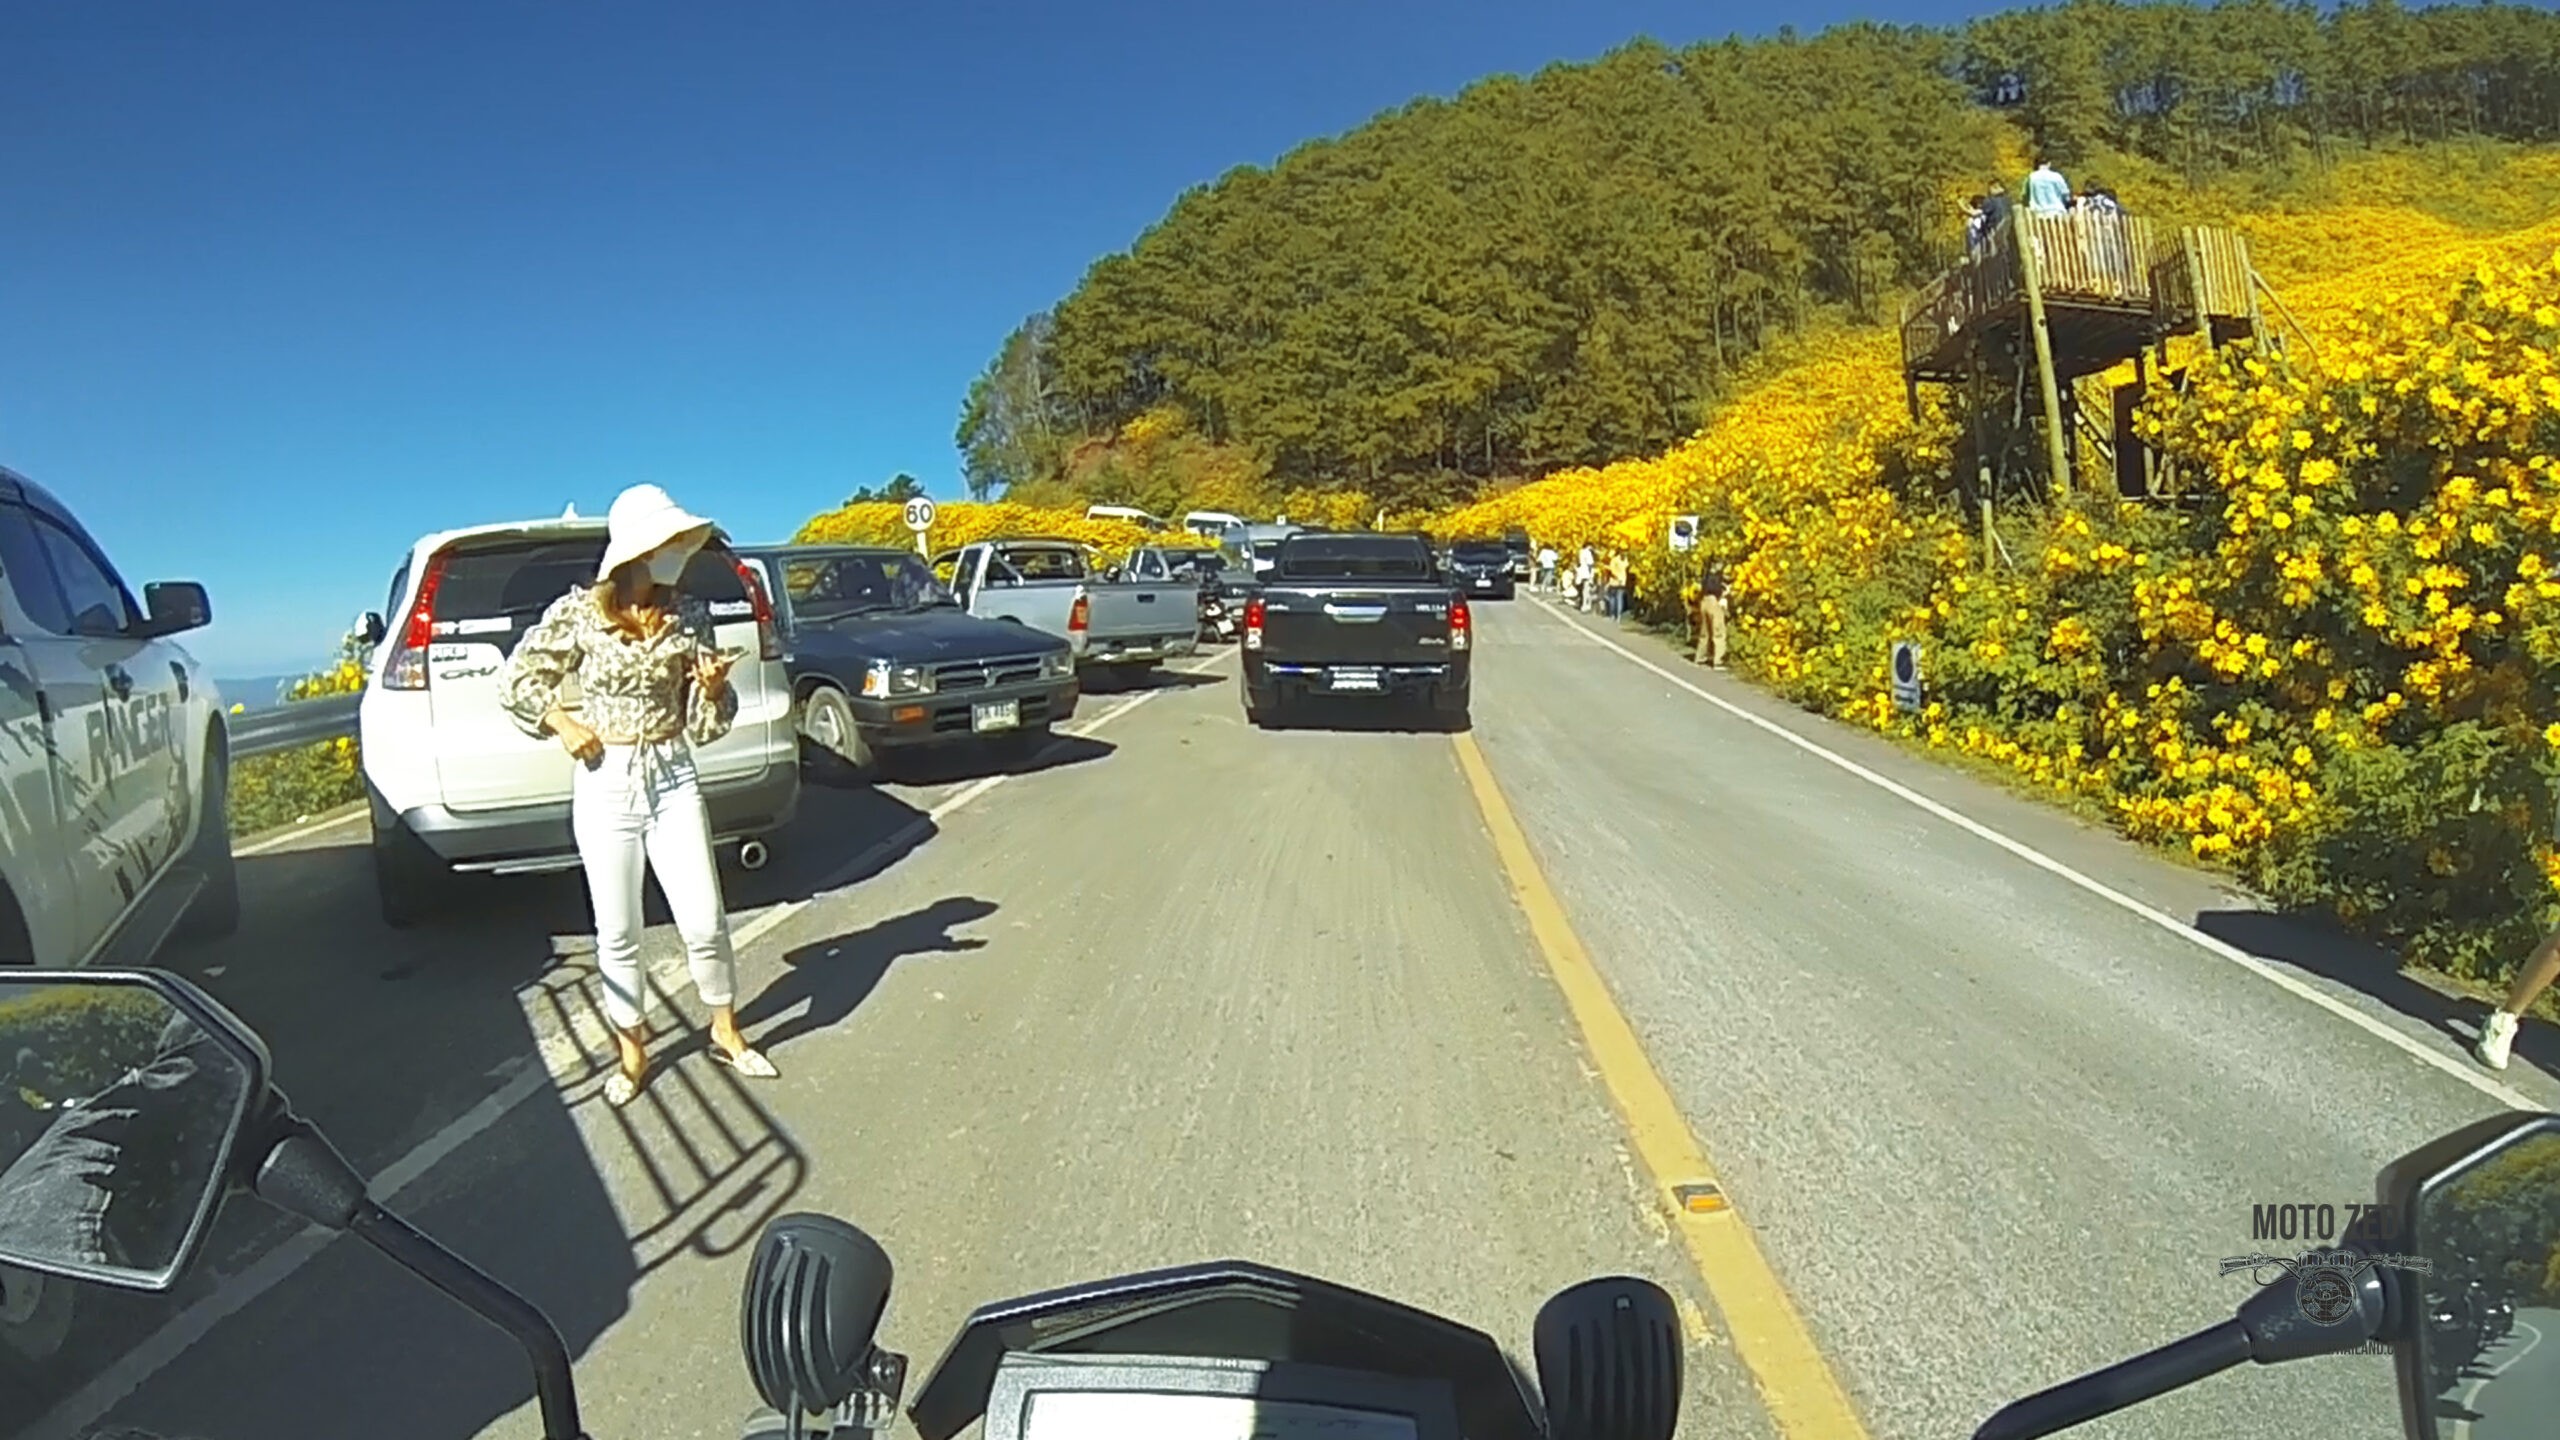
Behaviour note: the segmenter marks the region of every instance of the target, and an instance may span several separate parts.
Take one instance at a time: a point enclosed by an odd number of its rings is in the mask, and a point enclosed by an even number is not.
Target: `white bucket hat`
[[[677,541],[684,542],[688,555],[710,540],[714,524],[681,508],[660,486],[645,484],[629,487],[614,499],[608,513],[609,540],[597,573],[599,581],[609,579],[621,566]]]

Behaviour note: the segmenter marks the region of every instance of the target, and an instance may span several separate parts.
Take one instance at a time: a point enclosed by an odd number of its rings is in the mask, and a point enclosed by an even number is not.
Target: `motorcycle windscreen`
[[[1490,1335],[1421,1310],[1322,1280],[1244,1262],[1217,1262],[1116,1278],[991,1304],[972,1315],[918,1392],[909,1413],[922,1440],[950,1440],[983,1415],[1000,1361],[1009,1353],[1201,1357],[1294,1362],[1421,1379],[1446,1379],[1455,1390],[1462,1432],[1473,1440],[1539,1440],[1540,1428],[1508,1360]]]

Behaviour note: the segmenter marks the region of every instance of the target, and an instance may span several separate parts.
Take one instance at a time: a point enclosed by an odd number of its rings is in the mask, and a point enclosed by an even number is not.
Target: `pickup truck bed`
[[[1141,669],[1196,652],[1199,615],[1197,583],[1100,582],[1090,573],[1081,547],[1069,541],[1014,538],[974,544],[935,558],[935,565],[952,565],[951,589],[968,613],[981,618],[1014,622],[1061,637],[1071,644],[1079,667],[1122,666]]]
[[[1249,721],[1266,726],[1300,699],[1313,695],[1424,702],[1446,728],[1466,728],[1470,701],[1472,618],[1465,600],[1440,572],[1423,536],[1310,532],[1285,541],[1263,583],[1247,604],[1242,645],[1244,704]]]

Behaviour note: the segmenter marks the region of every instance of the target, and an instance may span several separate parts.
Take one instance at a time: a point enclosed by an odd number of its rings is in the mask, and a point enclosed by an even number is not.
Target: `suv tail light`
[[[1073,602],[1068,620],[1068,629],[1071,634],[1089,630],[1090,605],[1088,596],[1079,593]]]
[[[382,686],[391,690],[423,690],[428,688],[428,655],[433,642],[435,598],[451,558],[441,552],[430,559],[411,606],[397,634],[396,644],[383,668]]]
[[[1245,649],[1258,650],[1262,648],[1266,608],[1264,599],[1258,595],[1247,600],[1244,610],[1244,627],[1242,643]]]
[[[783,650],[773,605],[752,565],[742,558],[732,557],[733,567],[751,602],[758,631],[761,659],[768,662],[783,659]]]
[[[1449,643],[1452,651],[1464,651],[1470,649],[1471,633],[1471,611],[1465,599],[1461,597],[1453,600],[1449,613]]]

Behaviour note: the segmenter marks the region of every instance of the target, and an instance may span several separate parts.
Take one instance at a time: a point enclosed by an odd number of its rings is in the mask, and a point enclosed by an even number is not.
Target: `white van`
[[[1089,506],[1085,514],[1086,519],[1114,519],[1127,521],[1156,530],[1167,529],[1167,521],[1135,507],[1116,505],[1097,504]]]
[[[579,864],[570,824],[572,760],[556,740],[531,738],[501,709],[499,671],[521,637],[563,593],[594,580],[609,535],[605,519],[569,517],[433,533],[419,541],[392,579],[386,613],[361,618],[361,633],[375,647],[358,714],[360,757],[371,813],[374,867],[383,919],[400,929],[431,913],[439,882],[451,871],[522,873],[571,869]],[[721,646],[746,652],[731,673],[740,704],[732,730],[694,755],[716,842],[738,844],[741,863],[755,869],[767,858],[761,838],[793,819],[800,794],[800,750],[779,627],[761,583],[719,536],[690,563],[680,588],[708,602]],[[574,679],[564,701],[576,709]]]
[[[1182,520],[1182,528],[1212,541],[1220,539],[1229,529],[1243,527],[1250,523],[1242,517],[1226,512],[1195,510],[1185,514]]]

